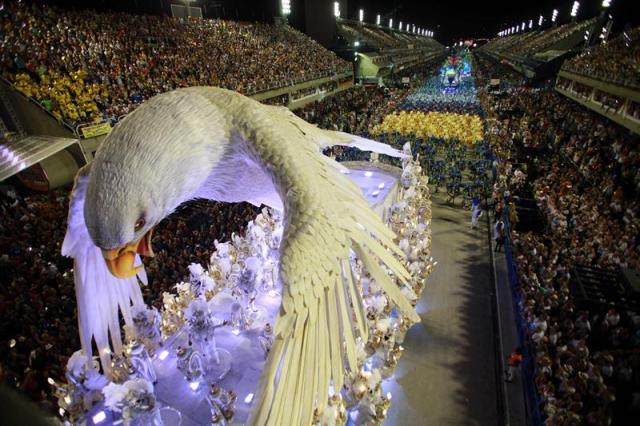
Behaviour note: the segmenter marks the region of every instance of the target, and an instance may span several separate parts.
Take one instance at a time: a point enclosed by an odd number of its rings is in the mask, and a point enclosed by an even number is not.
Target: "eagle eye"
[[[134,231],[137,232],[144,227],[144,226],[146,222],[144,218],[145,217],[140,217],[136,222],[134,226]]]

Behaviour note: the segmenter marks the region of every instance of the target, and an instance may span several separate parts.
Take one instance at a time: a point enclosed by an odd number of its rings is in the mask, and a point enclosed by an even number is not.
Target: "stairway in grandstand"
[[[2,84],[0,84],[0,131],[4,137],[8,137],[15,136],[19,137],[24,136],[25,132],[7,96],[6,87]]]

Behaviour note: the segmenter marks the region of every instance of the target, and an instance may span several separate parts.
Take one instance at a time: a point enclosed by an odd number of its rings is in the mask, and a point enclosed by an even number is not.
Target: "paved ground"
[[[406,426],[483,425],[498,425],[498,393],[496,387],[494,337],[491,300],[492,280],[486,222],[484,216],[479,229],[470,230],[470,211],[448,207],[441,198],[436,196],[433,203],[433,256],[438,262],[417,307],[423,322],[416,325],[408,332],[404,345],[406,349],[394,375],[385,388],[393,393],[393,402],[385,424]]]

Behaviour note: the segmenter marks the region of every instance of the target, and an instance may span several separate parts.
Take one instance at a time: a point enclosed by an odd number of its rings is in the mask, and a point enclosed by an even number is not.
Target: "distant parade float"
[[[61,251],[73,258],[82,349],[73,354],[67,365],[67,383],[54,383],[62,417],[73,424],[104,425],[294,424],[298,425],[381,424],[391,403],[391,394],[383,392],[382,381],[391,375],[403,351],[402,342],[409,327],[419,320],[415,305],[436,262],[431,257],[431,207],[428,183],[408,144],[402,150],[344,133],[319,130],[282,108],[263,105],[235,93],[215,88],[189,88],[163,94],[149,100],[116,126],[101,147],[93,163],[79,171],[71,197],[67,234]],[[216,243],[208,265],[189,265],[190,277],[164,296],[161,311],[145,306],[139,286],[147,281],[140,256],[152,256],[151,233],[154,226],[183,202],[196,198],[263,205],[262,213],[249,223],[245,236],[233,235],[230,242]],[[321,151],[336,144],[373,152],[371,162],[337,163]],[[390,159],[401,168],[379,162],[381,157]],[[119,319],[125,323],[123,340]]]
[[[460,75],[461,67],[459,66],[458,59],[456,55],[452,55],[446,60],[441,69],[442,84],[447,88],[457,87],[460,82]]]

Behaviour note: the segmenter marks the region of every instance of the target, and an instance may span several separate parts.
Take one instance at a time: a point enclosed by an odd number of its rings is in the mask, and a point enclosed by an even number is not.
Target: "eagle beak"
[[[123,279],[133,277],[142,269],[142,265],[134,266],[134,263],[136,254],[140,254],[146,257],[153,257],[154,255],[151,244],[151,240],[153,227],[144,236],[138,240],[117,248],[109,250],[101,250],[106,263],[107,267],[113,276]]]

